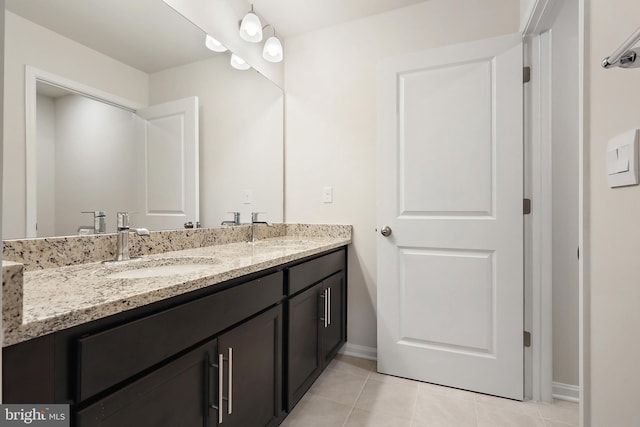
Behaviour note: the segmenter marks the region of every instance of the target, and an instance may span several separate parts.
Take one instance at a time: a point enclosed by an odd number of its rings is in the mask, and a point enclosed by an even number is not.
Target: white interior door
[[[523,151],[522,54],[521,36],[516,34],[395,57],[384,61],[379,67],[378,192],[378,228],[389,226],[393,234],[387,237],[378,234],[378,370],[384,373],[521,400],[523,396]]]
[[[137,110],[137,114],[143,119],[144,144],[143,149],[144,167],[139,168],[144,174],[140,181],[138,214],[132,215],[132,225],[146,227],[150,229],[174,229],[183,228],[185,223],[190,221],[195,224],[199,219],[199,138],[198,115],[198,97],[190,97]]]

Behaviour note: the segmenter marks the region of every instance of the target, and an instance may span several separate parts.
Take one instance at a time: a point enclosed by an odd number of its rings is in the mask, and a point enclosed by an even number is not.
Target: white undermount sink
[[[209,269],[214,265],[220,263],[217,259],[193,257],[175,258],[133,259],[129,261],[117,262],[107,264],[102,272],[103,277],[111,279],[140,279],[190,274]]]
[[[147,267],[132,269],[110,274],[107,277],[114,279],[133,279],[150,278],[175,275],[192,273],[202,271],[210,268],[210,265],[202,264],[182,264],[178,265],[166,265],[154,267]]]

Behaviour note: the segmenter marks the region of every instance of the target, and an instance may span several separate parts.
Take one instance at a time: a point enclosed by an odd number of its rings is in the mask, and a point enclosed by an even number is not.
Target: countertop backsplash
[[[109,260],[115,258],[116,248],[116,233],[91,235],[9,240],[3,241],[3,260],[17,262],[23,264],[26,271],[60,267]],[[251,230],[249,225],[216,228],[154,231],[148,236],[139,236],[132,232],[129,237],[131,256],[142,256],[173,251],[246,241],[251,239]],[[286,236],[286,226],[282,224],[275,224],[272,228],[262,224],[258,226],[258,239]]]

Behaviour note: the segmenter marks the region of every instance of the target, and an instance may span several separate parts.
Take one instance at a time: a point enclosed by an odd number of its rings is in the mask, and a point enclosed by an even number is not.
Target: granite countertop
[[[284,236],[260,240],[255,243],[241,242],[209,246],[150,255],[133,260],[119,263],[105,263],[97,262],[29,271],[22,271],[19,264],[3,261],[3,273],[22,283],[21,289],[16,288],[12,294],[9,285],[5,291],[5,299],[3,303],[4,335],[3,347],[138,307],[226,281],[346,245],[352,242],[349,232],[349,237],[341,236],[314,237]],[[135,277],[136,270],[155,277]],[[12,317],[20,322],[6,322]],[[6,276],[3,280],[3,288],[7,280]]]

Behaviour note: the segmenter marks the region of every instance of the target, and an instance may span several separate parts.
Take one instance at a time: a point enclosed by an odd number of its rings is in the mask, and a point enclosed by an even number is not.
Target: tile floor
[[[283,423],[283,427],[356,427],[561,427],[578,426],[578,404],[556,400],[553,404],[520,402],[379,374],[375,372],[375,362],[339,355],[327,368]]]

